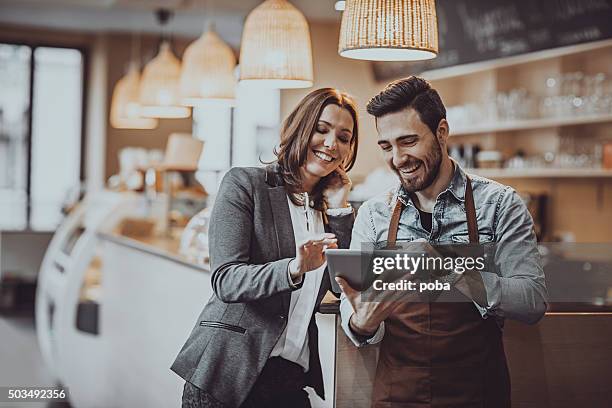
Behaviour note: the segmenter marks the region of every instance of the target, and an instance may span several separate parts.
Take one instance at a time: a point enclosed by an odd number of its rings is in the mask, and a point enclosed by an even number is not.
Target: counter
[[[559,312],[551,311],[537,324],[532,326],[513,321],[507,320],[504,329],[504,342],[511,378],[513,407],[568,408],[579,406],[599,407],[608,406],[612,398],[609,382],[612,377],[612,341],[612,312]],[[335,356],[336,368],[335,408],[369,408],[372,388],[378,356],[378,345],[356,348],[344,334],[338,323]],[[338,303],[328,298],[328,304],[324,306],[328,313],[338,313]],[[577,306],[587,308],[583,304]]]
[[[212,291],[208,268],[188,263],[172,250],[177,247],[172,240],[155,239],[154,245],[132,239],[109,234],[100,234],[101,242],[102,293],[100,299],[100,331],[101,347],[88,352],[98,354],[104,363],[96,373],[104,383],[103,393],[105,406],[131,406],[164,407],[179,406],[182,392],[183,381],[169,369]],[[82,395],[76,396],[79,401],[78,407],[97,407],[97,402],[89,396],[89,387],[83,387]],[[74,370],[81,373],[86,370]]]
[[[178,406],[181,397],[183,381],[168,369],[192,328],[204,304],[212,294],[210,271],[207,266],[192,264],[179,254],[177,241],[169,239],[138,240],[107,233],[99,233],[102,275],[99,332],[96,340],[90,339],[86,342],[71,341],[72,359],[63,364],[63,375],[77,407],[128,406],[166,407]],[[504,330],[505,345],[512,379],[513,407],[573,407],[587,400],[594,406],[604,406],[609,399],[608,380],[612,375],[609,357],[612,353],[612,313],[549,312],[539,324],[531,326],[507,320]],[[324,401],[311,392],[312,407],[358,408],[370,406],[371,391],[378,355],[378,345],[357,349],[342,332],[338,312],[339,301],[329,292],[319,309],[317,316],[320,334],[319,344],[328,400]]]
[[[183,380],[168,369],[187,338],[203,307],[213,294],[209,267],[191,264],[178,254],[176,241],[160,238],[147,242],[109,234],[102,234],[102,267],[104,295],[101,304],[100,332],[107,345],[106,372],[108,376],[106,386],[106,406],[113,406],[107,398],[112,398],[117,405],[128,406],[167,407],[178,406],[182,392]],[[334,376],[333,364],[335,315],[319,315],[320,349],[328,400],[324,402],[312,392],[311,399],[313,407],[332,407]]]
[[[108,197],[106,208],[97,201],[90,207],[99,213],[94,217],[82,208],[71,214],[53,238],[42,265],[37,296],[37,332],[43,356],[56,379],[69,389],[72,405],[81,408],[146,406],[167,408],[180,405],[183,380],[168,369],[193,327],[201,310],[212,294],[210,271],[206,266],[193,264],[179,254],[177,240],[164,238],[136,239],[110,233],[104,226],[114,224],[139,203],[136,197]],[[504,331],[505,343],[512,380],[513,407],[544,407],[606,406],[611,399],[608,382],[612,375],[610,360],[612,353],[612,312],[597,312],[592,308],[584,312],[557,309],[549,312],[539,324],[532,327],[507,320]],[[323,401],[311,392],[312,407],[369,407],[378,350],[376,346],[358,349],[346,337],[339,326],[338,300],[328,294],[316,315],[320,335],[319,343],[327,400]],[[79,326],[81,305],[88,271],[98,268],[99,285],[91,302],[95,303],[96,324]],[[550,272],[548,281],[549,291],[554,291],[556,282]]]
[[[193,264],[178,253],[178,239],[163,238],[137,239],[100,231],[95,234],[92,254],[99,275],[100,287],[95,290],[95,299],[86,301],[89,306],[94,303],[96,307],[83,308],[83,283],[87,281],[86,272],[79,272],[68,264],[92,264],[86,260],[67,264],[61,275],[68,275],[69,290],[57,290],[58,284],[42,284],[42,290],[57,293],[50,307],[55,311],[40,316],[51,323],[40,328],[39,335],[42,344],[47,344],[49,363],[58,380],[69,389],[71,405],[81,408],[135,407],[140,406],[166,408],[180,405],[184,381],[169,368],[192,329],[203,307],[213,294],[209,266]],[[320,350],[326,390],[328,397],[326,402],[311,392],[312,407],[333,407],[335,327],[336,316],[319,314],[317,318],[320,335]],[[87,316],[82,316],[83,310],[89,310]]]

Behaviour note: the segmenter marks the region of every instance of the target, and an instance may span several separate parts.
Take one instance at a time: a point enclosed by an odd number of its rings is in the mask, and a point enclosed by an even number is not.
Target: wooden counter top
[[[340,299],[335,296],[331,291],[328,291],[324,298],[322,299],[318,312],[324,314],[339,314]]]
[[[139,238],[120,235],[116,233],[100,232],[98,235],[105,240],[129,247],[136,250],[145,252],[149,254],[176,262],[202,272],[210,272],[210,268],[209,264],[201,265],[193,262],[179,252],[180,239],[173,237],[167,237],[159,236],[147,238]],[[608,314],[612,314],[612,308],[609,304],[605,305],[597,305],[585,302],[551,302],[547,315],[571,314],[598,314],[603,313]],[[318,311],[323,314],[339,314],[339,308],[340,300],[335,297],[333,293],[328,292],[322,301]]]
[[[195,269],[202,272],[210,272],[210,268],[208,264],[199,264],[192,262],[186,257],[179,252],[180,238],[157,236],[144,238],[130,237],[110,232],[99,232],[98,235],[101,239],[105,240],[129,247],[136,250],[145,252],[155,256],[170,260]]]
[[[137,238],[125,236],[114,233],[104,232],[97,233],[101,239],[123,245],[133,249],[182,264],[203,272],[210,272],[209,264],[201,265],[191,262],[184,256],[179,253],[179,239],[166,237]],[[333,293],[328,291],[321,303],[318,312],[324,314],[339,314],[339,307],[340,301]]]

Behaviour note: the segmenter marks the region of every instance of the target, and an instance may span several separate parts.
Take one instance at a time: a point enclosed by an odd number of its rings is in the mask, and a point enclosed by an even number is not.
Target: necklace
[[[310,202],[309,197],[307,192],[303,192],[303,202],[304,210],[306,221],[306,226],[307,232],[310,232],[310,223],[311,225],[310,216]]]

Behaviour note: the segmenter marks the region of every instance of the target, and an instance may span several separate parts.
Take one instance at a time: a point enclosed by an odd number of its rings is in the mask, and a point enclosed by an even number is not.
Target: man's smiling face
[[[405,190],[410,193],[425,189],[430,186],[437,177],[442,160],[442,147],[438,138],[434,135],[426,124],[422,122],[417,112],[410,107],[396,112],[387,114],[377,118],[377,126],[379,138],[378,143],[383,152],[383,156],[389,167],[397,173]],[[446,121],[442,120],[439,126],[446,128]]]

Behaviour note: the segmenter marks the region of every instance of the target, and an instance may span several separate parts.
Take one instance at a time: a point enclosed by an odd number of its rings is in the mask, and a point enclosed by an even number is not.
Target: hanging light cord
[[[134,64],[139,70],[141,65],[140,34],[139,32],[133,32],[131,40],[131,54],[130,58],[131,64]]]
[[[169,37],[165,28],[170,20],[173,16],[173,12],[172,11],[168,9],[160,8],[155,11],[155,13],[158,23],[161,25],[162,29],[162,41],[167,40],[169,40]]]

